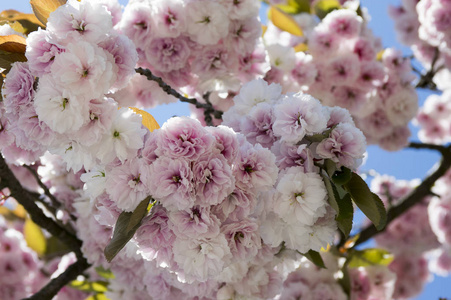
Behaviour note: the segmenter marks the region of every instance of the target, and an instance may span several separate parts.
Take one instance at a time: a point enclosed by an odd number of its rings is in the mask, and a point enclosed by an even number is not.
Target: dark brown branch
[[[22,205],[29,214],[33,222],[45,229],[51,234],[60,240],[64,243],[79,256],[82,243],[77,237],[60,226],[52,219],[47,217],[43,212],[36,204],[32,195],[25,190],[10,169],[1,155],[0,156],[0,177],[2,182],[7,184],[12,196]]]
[[[50,191],[46,185],[42,182],[38,174],[35,169],[34,170],[31,166],[25,165],[23,165],[33,176],[37,182],[39,186],[43,189],[45,195],[49,198],[51,202],[53,207],[56,209],[60,207],[62,205]]]
[[[434,172],[424,179],[421,184],[401,200],[400,204],[392,207],[387,213],[387,225],[415,205],[423,200],[425,196],[433,195],[431,189],[437,180],[444,175],[451,167],[451,146],[443,146],[430,144],[412,143],[408,147],[416,149],[427,149],[439,151],[442,155],[441,162]],[[371,225],[362,230],[358,239],[353,246],[356,246],[372,238],[379,233],[384,231],[378,231],[371,223]]]
[[[432,90],[437,90],[437,85],[433,82],[433,78],[439,70],[440,71],[443,67],[443,65],[436,68],[436,65],[439,58],[440,53],[438,49],[439,48],[435,48],[434,56],[432,60],[430,70],[426,71],[428,72],[422,73],[418,72],[414,67],[413,70],[420,74],[420,78],[415,86],[415,88],[426,88]]]
[[[206,103],[199,102],[196,98],[187,98],[183,96],[169,85],[163,81],[161,77],[156,76],[148,69],[138,68],[134,70],[139,74],[146,76],[148,80],[156,81],[159,85],[167,94],[175,97],[181,101],[195,105],[196,108],[203,109],[206,123],[211,123],[211,114],[217,119],[221,119],[223,112],[214,108],[210,101],[206,101]]]
[[[61,208],[62,204],[50,191],[48,187],[42,182],[37,171],[30,166],[26,165],[23,165],[33,176],[37,182],[40,187],[44,190],[44,194],[50,199],[51,203],[51,205],[50,205],[43,200],[37,198],[46,208],[47,209],[56,217],[56,212],[58,208]],[[71,220],[76,221],[76,219],[73,215],[69,213]],[[73,228],[70,228],[70,232],[74,232]]]
[[[57,294],[59,290],[73,280],[90,266],[84,257],[81,251],[82,242],[65,228],[61,226],[54,220],[45,216],[42,210],[36,205],[35,201],[34,194],[24,189],[18,180],[12,172],[0,154],[0,172],[1,184],[7,185],[13,197],[25,208],[33,222],[45,229],[51,234],[67,245],[75,253],[78,261],[68,267],[65,272],[53,279],[37,293],[26,299],[51,299]]]
[[[53,279],[45,286],[41,290],[35,294],[25,299],[30,300],[34,300],[51,299],[66,285],[73,280],[75,280],[79,274],[83,273],[90,266],[84,257],[78,257],[78,261],[71,265],[61,274],[57,277]]]

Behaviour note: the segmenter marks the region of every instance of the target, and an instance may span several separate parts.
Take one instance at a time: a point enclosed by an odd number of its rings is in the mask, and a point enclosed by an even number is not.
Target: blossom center
[[[69,101],[69,99],[67,98],[63,98],[63,100],[62,105],[64,111],[66,107],[66,106]]]

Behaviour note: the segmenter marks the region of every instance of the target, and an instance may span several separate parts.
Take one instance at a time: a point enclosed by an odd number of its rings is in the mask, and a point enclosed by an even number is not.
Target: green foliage
[[[47,257],[53,257],[56,255],[62,255],[71,251],[69,247],[64,243],[54,236],[51,236],[47,239],[46,244],[46,250],[44,255]]]
[[[352,199],[362,212],[366,215],[379,231],[383,229],[387,222],[387,216],[385,208],[383,203],[377,195],[371,192],[371,191],[365,182],[360,176],[355,173],[352,173],[350,180],[345,184],[343,186],[346,191],[350,194]]]
[[[310,1],[308,0],[288,0],[286,4],[280,4],[275,6],[284,12],[289,14],[310,13]]]
[[[344,235],[346,239],[347,238],[352,230],[353,222],[354,211],[350,195],[346,194],[345,196],[338,201],[339,205],[339,212],[336,217],[337,226]]]
[[[86,300],[109,300],[104,293],[97,293],[99,294],[92,295],[85,299]]]
[[[108,283],[104,281],[96,281],[92,282],[88,281],[81,281],[75,280],[71,282],[70,282],[69,286],[72,288],[82,291],[90,293],[102,293],[108,290],[107,285],[108,287]]]
[[[322,258],[319,252],[313,250],[309,250],[307,253],[303,253],[297,252],[301,254],[318,267],[325,269],[326,267]]]
[[[111,270],[104,269],[102,266],[98,266],[100,267],[96,267],[95,269],[97,273],[98,274],[102,277],[109,280],[115,278],[115,277]]]
[[[371,248],[361,250],[353,250],[349,251],[350,257],[348,265],[351,269],[352,268],[362,267],[376,265],[381,265],[385,266],[389,265],[392,261],[394,257],[391,253],[383,249]]]
[[[312,9],[312,13],[316,14],[320,19],[322,19],[329,13],[334,10],[342,8],[341,7],[340,2],[337,0],[321,0],[317,2],[316,2],[313,8]]]
[[[324,182],[328,193],[328,201],[331,206],[337,213],[335,219],[337,223],[338,227],[343,233],[346,238],[348,237],[352,228],[353,222],[353,218],[354,212],[350,195],[339,185],[333,182],[333,180],[327,175],[331,173],[336,174],[333,171],[334,167],[326,162],[325,163],[324,167],[329,169],[329,172],[323,170],[321,173]]]
[[[140,202],[136,209],[132,212],[122,212],[118,218],[115,227],[112,238],[104,250],[105,257],[109,263],[127,243],[133,236],[141,224],[142,219],[145,217],[148,212],[147,208],[151,198],[150,196]]]
[[[342,166],[340,170],[335,171],[333,175],[332,176],[332,180],[335,184],[339,185],[343,185],[347,183],[351,179],[352,175],[352,171],[348,168]]]

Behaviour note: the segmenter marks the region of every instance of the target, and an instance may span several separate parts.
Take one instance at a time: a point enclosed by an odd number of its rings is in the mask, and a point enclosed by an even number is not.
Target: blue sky
[[[440,158],[438,154],[434,152],[423,150],[414,150],[408,149],[392,153],[382,150],[376,146],[368,146],[368,159],[366,165],[361,168],[365,170],[375,169],[378,173],[392,175],[400,179],[424,178],[429,170]],[[372,18],[369,25],[377,36],[381,37],[384,47],[395,47],[402,50],[407,54],[411,54],[410,49],[399,44],[396,40],[393,21],[387,15],[387,6],[400,4],[400,0],[362,0],[362,5],[367,7]],[[421,295],[414,299],[421,300],[437,300],[441,297],[446,297],[451,298],[451,291],[448,287],[451,278],[446,278],[436,277],[434,282],[428,284]],[[164,105],[149,111],[156,119],[161,126],[167,119],[175,115],[189,115],[187,104],[181,103]],[[7,9],[15,9],[23,12],[32,13],[28,0],[21,0],[12,2],[3,0],[0,3],[0,11]],[[420,105],[421,105],[429,93],[426,91],[419,91]],[[416,134],[417,129],[411,125],[412,133],[411,141],[417,140]],[[127,0],[120,0],[121,3],[126,4]]]

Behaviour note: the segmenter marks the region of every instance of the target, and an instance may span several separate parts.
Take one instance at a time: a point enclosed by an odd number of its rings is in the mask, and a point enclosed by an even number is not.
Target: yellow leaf
[[[318,0],[312,8],[312,13],[316,14],[320,19],[322,19],[329,13],[334,10],[342,8],[341,7],[341,3],[337,0]]]
[[[65,4],[67,0],[30,0],[30,3],[32,7],[33,11],[35,15],[44,26],[46,25],[49,15],[54,11],[60,6]]]
[[[296,36],[303,36],[303,32],[301,28],[297,23],[292,17],[273,6],[272,6],[269,11],[269,18],[275,26],[284,31],[286,31]]]
[[[1,205],[0,206],[0,215],[4,215],[2,216],[6,215],[10,213],[10,210],[7,208]]]
[[[20,23],[25,30],[26,31],[17,30],[14,26],[10,24],[13,28],[15,30],[19,32],[27,34],[38,29],[39,26],[43,27],[42,26],[41,22],[38,20],[34,14],[27,14],[14,10],[5,10],[0,13],[0,21],[2,24],[6,22],[16,22]]]
[[[267,30],[268,26],[262,24],[261,26],[262,28],[262,37],[263,37]]]
[[[0,68],[6,69],[6,74],[10,69],[12,63],[19,61],[23,62],[27,60],[25,56],[26,44],[26,40],[22,36],[16,35],[9,35],[7,36],[0,36]]]
[[[136,113],[141,115],[142,117],[142,123],[145,127],[149,129],[150,133],[151,132],[156,129],[157,129],[161,128],[152,115],[145,111],[134,107],[128,107],[131,109]]]
[[[18,218],[25,219],[27,213],[23,206],[18,204],[14,210],[12,211]]]
[[[46,247],[46,240],[44,235],[40,227],[34,223],[31,219],[26,219],[24,226],[24,236],[28,246],[35,251],[38,255],[42,255],[45,253]]]
[[[294,47],[295,52],[305,52],[309,49],[308,48],[307,44],[303,43],[301,43],[295,46]]]
[[[5,36],[0,36],[0,50],[2,50],[11,53],[25,53],[26,47],[26,40],[24,37],[17,35],[9,35]]]
[[[385,49],[382,50],[377,53],[377,59],[378,61],[382,61],[382,58],[385,51]]]
[[[4,24],[6,24],[10,25],[11,28],[17,32],[24,34],[26,34],[27,30],[27,29],[23,27],[23,26],[20,22],[16,21],[13,22],[3,21]],[[1,24],[3,22],[1,21],[0,21]]]

